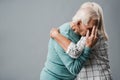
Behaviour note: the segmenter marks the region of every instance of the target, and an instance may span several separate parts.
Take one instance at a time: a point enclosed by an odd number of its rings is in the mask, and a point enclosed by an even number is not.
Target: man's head
[[[91,33],[91,31],[94,25],[95,26],[97,27],[99,32],[103,34],[103,35],[107,40],[107,37],[104,30],[103,15],[102,9],[97,3],[91,2],[87,2],[83,4],[77,12],[73,18],[72,21],[74,25],[73,28],[75,31],[77,33],[83,36],[85,36],[87,32],[88,29],[90,31]]]

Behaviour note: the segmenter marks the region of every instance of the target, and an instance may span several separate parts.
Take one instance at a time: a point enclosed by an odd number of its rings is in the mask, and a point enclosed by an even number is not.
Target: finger
[[[93,26],[91,36],[95,35],[95,26]]]
[[[60,29],[58,28],[56,28],[59,33],[60,33]]]
[[[57,29],[60,34],[60,29],[59,28]]]
[[[54,29],[53,27],[50,31],[51,34]]]
[[[98,29],[96,27],[95,34],[96,38],[98,34]]]
[[[57,28],[53,28],[50,30],[50,34],[52,34],[55,30]]]
[[[89,30],[87,30],[86,37],[87,39],[89,36]]]
[[[94,39],[96,43],[98,39],[98,29],[96,27],[95,34],[95,36]]]

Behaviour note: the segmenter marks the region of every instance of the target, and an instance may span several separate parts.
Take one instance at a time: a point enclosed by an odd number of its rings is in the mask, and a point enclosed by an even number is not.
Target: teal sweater
[[[82,54],[76,59],[71,58],[68,54],[67,55],[63,49],[54,39],[50,38],[48,48],[48,52],[47,61],[45,62],[45,66],[42,71],[40,76],[40,80],[74,80],[74,79],[78,73],[79,73],[85,62],[89,56],[90,52],[90,48],[86,47],[84,49]],[[72,41],[72,42],[77,43],[78,40],[79,42],[80,36],[74,33],[71,28],[69,24],[70,23],[66,23],[64,24],[59,27],[60,31],[60,33]]]

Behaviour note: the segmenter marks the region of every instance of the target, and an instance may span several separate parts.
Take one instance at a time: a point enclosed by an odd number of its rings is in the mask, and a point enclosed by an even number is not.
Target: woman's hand
[[[93,26],[91,34],[90,34],[89,30],[87,31],[86,38],[86,46],[90,48],[92,48],[96,43],[98,39],[98,29],[94,26]]]
[[[57,28],[52,28],[50,32],[50,36],[51,38],[55,38],[59,33],[59,29]]]
[[[69,45],[71,42],[71,41],[61,34],[60,33],[58,28],[52,28],[50,32],[50,37],[54,39],[66,52],[67,50],[67,49]]]

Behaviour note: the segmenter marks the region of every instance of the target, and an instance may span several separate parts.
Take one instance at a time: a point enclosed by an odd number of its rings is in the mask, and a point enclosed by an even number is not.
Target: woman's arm
[[[90,54],[91,49],[90,49],[93,45],[94,47],[95,42],[96,44],[97,38],[96,31],[94,27],[92,30],[92,32],[89,36],[89,31],[87,31],[86,38],[86,44],[85,48],[82,53],[77,59],[73,59],[71,58],[67,55],[65,53],[61,47],[60,47],[58,43],[57,45],[57,42],[52,39],[54,43],[54,48],[56,52],[57,55],[58,53],[58,55],[62,61],[63,63],[66,67],[73,75],[77,75],[79,73],[85,62],[88,58]]]
[[[67,51],[65,52],[68,53],[70,57],[74,58],[78,58],[82,53],[85,48],[86,48],[85,45],[86,38],[85,37],[81,37],[81,39],[76,43],[78,44],[76,44],[72,42],[70,44],[68,47]]]
[[[72,42],[64,36],[61,34],[60,34],[58,29],[57,28],[53,28],[50,33],[50,36],[55,39],[58,44],[64,49],[66,53],[68,53],[69,56],[73,58],[77,58],[81,55],[83,50],[84,50],[85,46],[90,47],[91,49],[92,46],[91,45],[93,41],[89,41],[93,38],[93,36],[90,36],[89,39],[88,37],[86,41],[86,37],[87,37],[89,36],[81,37],[81,39],[76,43],[78,44],[76,44]],[[96,38],[97,34],[97,28],[96,30],[95,25],[92,30],[92,34],[90,35],[93,35],[94,33],[95,37],[94,36],[95,40],[97,37]],[[88,33],[89,35],[89,30]]]
[[[58,45],[59,44],[66,52],[69,45],[70,45],[71,41],[61,34],[60,34],[58,29],[57,28],[53,28],[50,33],[50,36],[57,41]]]
[[[73,58],[77,58],[81,55],[85,45],[86,38],[85,37],[81,37],[81,39],[76,43],[78,44],[76,44],[72,42],[64,36],[61,34],[60,34],[58,29],[57,28],[53,28],[50,33],[50,36],[55,39],[58,44],[64,49],[66,53],[68,53],[69,56]]]

